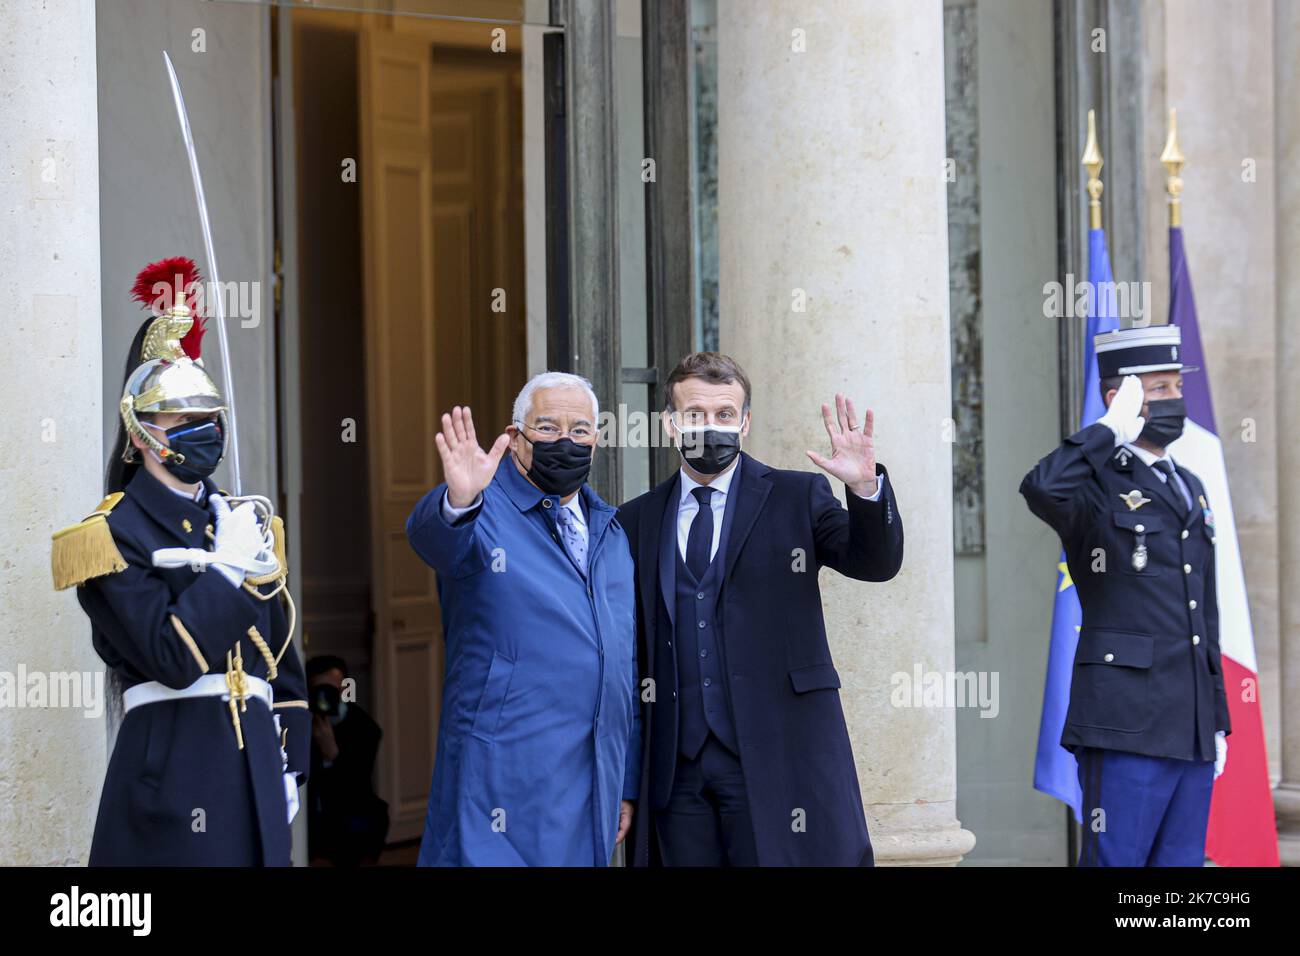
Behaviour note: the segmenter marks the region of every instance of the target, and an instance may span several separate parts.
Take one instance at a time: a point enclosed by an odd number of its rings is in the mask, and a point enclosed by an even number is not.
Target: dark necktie
[[[1180,499],[1184,504],[1184,511],[1190,511],[1192,506],[1190,495],[1181,477],[1177,473],[1172,464],[1173,463],[1166,458],[1156,460],[1154,467],[1161,471],[1166,477],[1166,483],[1176,490]]]
[[[714,522],[710,501],[713,489],[706,486],[694,488],[692,492],[699,505],[698,511],[692,522],[688,537],[686,551],[686,565],[698,581],[703,579],[710,564]]]

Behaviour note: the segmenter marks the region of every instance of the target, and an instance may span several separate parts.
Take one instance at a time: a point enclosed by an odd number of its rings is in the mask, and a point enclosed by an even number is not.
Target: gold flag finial
[[[1169,224],[1172,228],[1181,226],[1181,195],[1183,184],[1180,174],[1186,160],[1178,144],[1176,114],[1176,109],[1171,108],[1169,112],[1168,135],[1160,160],[1167,172],[1166,185],[1169,210]]]
[[[1090,228],[1095,229],[1101,228],[1101,207],[1100,200],[1103,189],[1103,185],[1099,177],[1100,171],[1104,163],[1098,143],[1096,132],[1095,110],[1088,110],[1087,138],[1084,152],[1081,158],[1081,162],[1088,172],[1087,188],[1089,196]]]

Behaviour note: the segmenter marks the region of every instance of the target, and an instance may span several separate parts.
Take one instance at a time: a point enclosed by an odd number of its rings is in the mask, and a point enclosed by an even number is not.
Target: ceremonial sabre
[[[191,170],[209,271],[209,280],[215,292],[215,307],[216,327],[222,370],[222,386],[227,408],[226,415],[230,431],[229,445],[234,497],[242,495],[242,486],[237,435],[236,407],[225,319],[224,300],[202,181],[191,128],[178,78],[169,55],[164,51],[164,58]]]

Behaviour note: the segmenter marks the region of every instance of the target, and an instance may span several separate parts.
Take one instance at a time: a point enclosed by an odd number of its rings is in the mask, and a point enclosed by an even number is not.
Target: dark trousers
[[[661,855],[665,866],[712,867],[757,865],[757,853],[743,774],[738,757],[710,733],[700,753],[692,760],[678,754],[672,789],[666,807],[654,814]]]
[[[1204,851],[1213,784],[1213,761],[1190,761],[1084,747],[1076,754],[1083,801],[1083,838],[1078,866],[1167,866],[1200,867],[1204,865]]]

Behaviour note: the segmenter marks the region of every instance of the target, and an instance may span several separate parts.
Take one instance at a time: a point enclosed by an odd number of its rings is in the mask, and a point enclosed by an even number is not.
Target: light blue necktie
[[[556,512],[557,523],[564,546],[584,577],[587,572],[587,542],[585,537],[579,529],[576,517],[568,507],[557,503]]]

